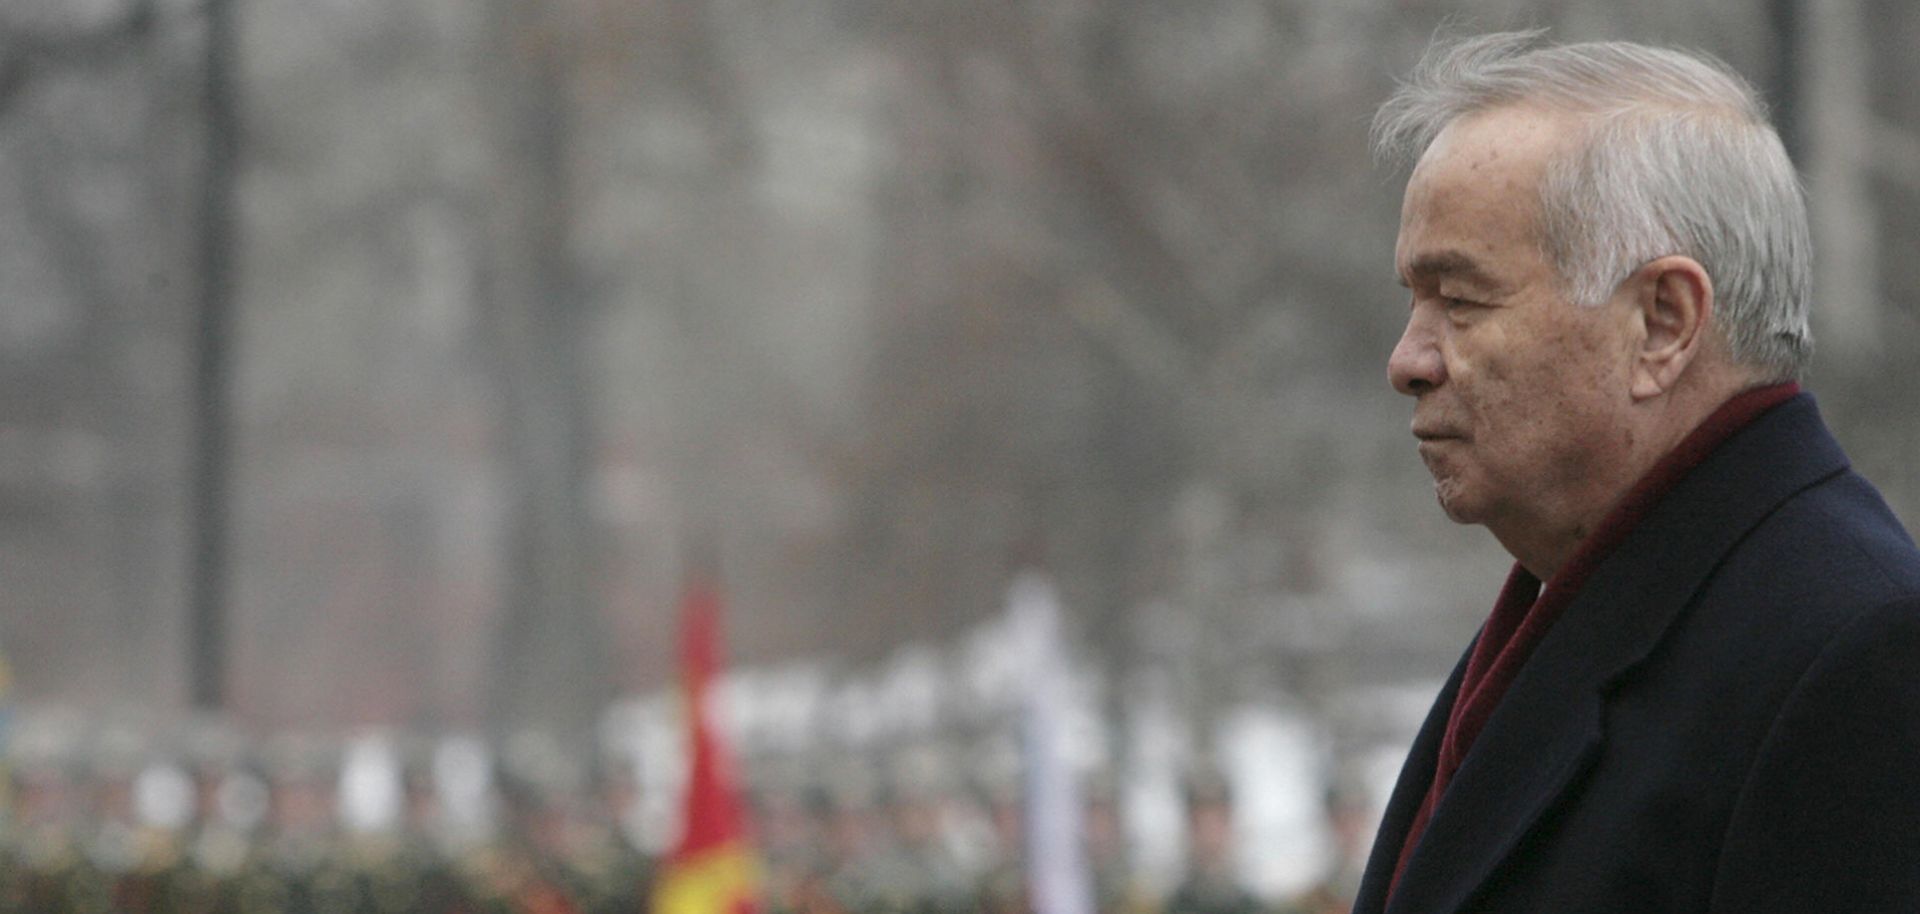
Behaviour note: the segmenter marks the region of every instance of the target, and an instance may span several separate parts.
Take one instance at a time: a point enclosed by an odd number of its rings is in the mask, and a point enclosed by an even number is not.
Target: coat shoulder
[[[1867,611],[1920,595],[1920,554],[1906,530],[1870,483],[1852,471],[1844,471],[1788,499],[1748,534],[1724,559],[1697,599],[1701,607],[1726,606],[1748,616],[1760,616],[1779,637],[1810,637],[1822,643]]]

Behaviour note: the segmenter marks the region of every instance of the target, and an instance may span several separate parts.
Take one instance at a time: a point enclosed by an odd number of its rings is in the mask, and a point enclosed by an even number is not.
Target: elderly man
[[[1809,236],[1797,177],[1751,88],[1721,64],[1687,54],[1623,43],[1539,47],[1535,33],[1486,36],[1437,45],[1375,118],[1378,151],[1417,160],[1405,191],[1395,267],[1411,293],[1408,323],[1388,362],[1392,386],[1414,399],[1412,430],[1443,510],[1457,522],[1483,524],[1517,561],[1491,615],[1433,705],[1393,792],[1357,898],[1356,912],[1920,912],[1920,554],[1875,490],[1853,471],[1797,380],[1808,356]]]

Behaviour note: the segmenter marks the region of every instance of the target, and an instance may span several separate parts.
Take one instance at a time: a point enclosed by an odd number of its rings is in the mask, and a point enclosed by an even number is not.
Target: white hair
[[[1683,255],[1700,262],[1714,283],[1717,319],[1732,357],[1770,381],[1798,378],[1813,350],[1807,314],[1811,292],[1811,248],[1804,196],[1794,168],[1754,89],[1726,65],[1708,56],[1623,42],[1535,46],[1543,31],[1524,31],[1436,41],[1409,77],[1375,114],[1373,148],[1382,159],[1405,161],[1419,156],[1445,127],[1462,116],[1509,105],[1536,104],[1582,117],[1583,140],[1549,164],[1539,190],[1542,250],[1561,278],[1563,294],[1576,303],[1597,306],[1637,267],[1660,256]]]

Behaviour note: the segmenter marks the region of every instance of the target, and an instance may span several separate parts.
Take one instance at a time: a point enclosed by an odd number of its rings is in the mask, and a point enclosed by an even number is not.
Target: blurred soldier
[[[994,840],[993,852],[980,877],[979,894],[982,910],[991,914],[1027,914],[1031,909],[1027,880],[1026,857],[1026,834],[1022,796],[1017,776],[1008,775],[995,778],[982,787],[982,803],[986,808]]]
[[[1323,809],[1332,841],[1332,859],[1326,873],[1292,904],[1298,914],[1348,914],[1352,898],[1357,890],[1365,836],[1370,825],[1365,795],[1355,783],[1341,781],[1328,788],[1324,798]]]
[[[578,800],[570,795],[570,765],[556,744],[522,734],[503,756],[500,788],[507,822],[498,839],[482,858],[475,894],[483,909],[494,914],[582,914],[566,863],[571,815],[567,805]]]
[[[298,736],[286,736],[269,746],[266,754],[267,818],[256,847],[255,866],[270,872],[273,888],[260,887],[255,890],[280,896],[283,911],[289,914],[339,914],[355,906],[350,877],[341,859],[335,810],[338,757],[321,742]]]
[[[825,855],[827,892],[839,909],[862,914],[878,910],[878,892],[872,884],[870,868],[876,850],[877,834],[873,787],[863,767],[848,766],[839,768],[842,777],[835,787],[832,805],[827,824]]]
[[[91,775],[86,784],[89,797],[82,848],[106,897],[107,906],[119,911],[144,911],[148,906],[142,870],[146,848],[134,801],[134,782],[140,766],[140,749],[137,737],[130,732],[106,727],[96,737],[87,762]]]
[[[915,914],[956,914],[976,909],[977,903],[967,877],[954,860],[951,850],[945,843],[939,802],[923,784],[898,784],[883,797],[886,819],[885,839],[867,868],[870,882],[874,889],[875,902],[882,910]]]
[[[227,908],[237,914],[286,914],[299,909],[295,886],[277,862],[272,842],[274,827],[274,789],[268,763],[251,761],[228,768],[215,788],[217,815],[231,839],[239,844],[240,863],[215,870],[215,877],[222,883],[220,894]]]
[[[219,760],[207,755],[190,762],[186,774],[188,816],[175,831],[166,864],[155,874],[155,914],[231,914],[230,905],[224,895],[224,880],[244,862],[245,844],[237,846],[227,826],[220,820],[216,795],[220,777]]]
[[[405,739],[400,743],[401,781],[400,816],[397,830],[362,837],[354,843],[356,854],[354,859],[357,909],[372,914],[452,914],[472,908],[459,870],[448,856],[440,804],[432,769],[432,743],[422,739]]]
[[[192,909],[227,914],[260,914],[280,908],[284,894],[276,874],[262,864],[261,854],[270,804],[270,791],[249,751],[236,742],[200,760],[195,777],[198,812],[193,836],[186,849],[192,868],[175,899],[176,909]]]
[[[873,883],[888,909],[926,914],[971,911],[977,907],[972,880],[957,857],[949,822],[949,797],[955,777],[946,760],[952,754],[931,743],[909,745],[895,753],[888,768],[888,782],[881,796],[884,840],[869,867]]]
[[[1154,907],[1133,876],[1128,857],[1123,825],[1118,804],[1117,790],[1110,777],[1103,774],[1089,779],[1086,788],[1085,847],[1089,864],[1092,869],[1096,908],[1099,914],[1142,914]]]
[[[18,822],[10,822],[4,834],[0,834],[0,911],[16,912],[29,910],[29,899],[32,889],[31,873],[18,844]],[[10,793],[15,787],[10,782],[7,789]]]
[[[13,792],[15,818],[4,886],[0,886],[19,905],[18,910],[34,912],[64,912],[84,903],[93,875],[81,847],[78,831],[78,799],[67,746],[52,751],[25,755],[15,763]]]
[[[629,759],[603,756],[591,774],[596,800],[580,808],[568,839],[565,855],[571,885],[583,914],[635,914],[643,909],[651,889],[652,867],[650,859],[642,852],[629,825],[640,804],[638,778]]]
[[[1261,910],[1261,905],[1244,886],[1235,870],[1232,801],[1226,780],[1211,772],[1202,772],[1190,777],[1187,792],[1187,813],[1189,857],[1187,874],[1167,899],[1165,914],[1253,914]]]
[[[822,854],[829,802],[823,790],[804,790],[797,783],[797,777],[774,776],[763,781],[751,794],[753,820],[766,868],[766,891],[769,914],[792,914],[810,909],[815,903],[809,893],[824,891],[819,875],[824,866]]]
[[[165,782],[190,790],[188,779],[170,767],[154,769],[143,739],[129,731],[107,728],[98,735],[89,761],[93,773],[89,783],[92,800],[84,851],[99,879],[103,880],[112,910],[126,914],[148,914],[160,908],[166,881],[185,852],[183,822],[169,824],[147,819],[139,805],[141,779],[150,773],[162,776]],[[164,772],[172,772],[176,778],[165,778]]]

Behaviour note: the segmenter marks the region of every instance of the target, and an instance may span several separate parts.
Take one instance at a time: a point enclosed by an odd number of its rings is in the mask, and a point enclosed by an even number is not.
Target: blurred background
[[[544,833],[533,796],[649,856],[672,843],[683,762],[675,687],[678,602],[691,568],[709,571],[724,591],[730,644],[723,716],[773,858],[854,861],[936,834],[954,879],[989,880],[998,859],[995,803],[1018,789],[1021,637],[1007,594],[1023,572],[1052,582],[1072,684],[1068,748],[1091,801],[1113,816],[1107,853],[1130,898],[1161,904],[1210,852],[1261,905],[1343,894],[1414,726],[1495,594],[1508,563],[1490,538],[1441,517],[1383,368],[1405,310],[1390,264],[1402,177],[1368,160],[1367,119],[1439,28],[1551,27],[1557,39],[1623,38],[1702,49],[1723,57],[1762,88],[1808,181],[1819,251],[1814,390],[1852,456],[1908,521],[1920,516],[1920,425],[1903,388],[1919,329],[1920,131],[1920,7],[1896,0],[1526,1],[1407,0],[5,0],[0,3],[0,630],[13,833],[97,834],[112,815],[181,833],[224,815],[245,835],[271,827],[305,784],[325,829],[391,835],[422,808],[473,842]],[[228,809],[198,813],[190,799],[229,781]]]

